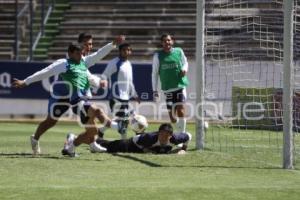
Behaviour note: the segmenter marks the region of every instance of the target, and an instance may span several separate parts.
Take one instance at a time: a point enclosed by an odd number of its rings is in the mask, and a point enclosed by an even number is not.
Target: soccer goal
[[[198,69],[197,76],[199,80],[197,90],[198,113],[196,127],[197,133],[196,148],[224,152],[229,152],[237,158],[243,158],[250,164],[262,166],[280,166],[291,169],[296,165],[299,154],[300,141],[296,134],[300,131],[300,56],[300,1],[294,0],[197,0],[197,63]],[[205,131],[204,126],[204,121],[209,121],[211,127]]]

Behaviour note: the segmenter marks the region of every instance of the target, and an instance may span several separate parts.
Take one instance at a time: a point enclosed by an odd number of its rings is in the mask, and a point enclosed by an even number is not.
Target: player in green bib
[[[51,107],[54,107],[58,105],[62,106],[62,104],[68,108],[71,108],[73,112],[80,116],[80,122],[85,125],[85,132],[81,133],[76,139],[73,134],[68,137],[64,149],[62,153],[67,155],[74,156],[75,154],[75,147],[83,143],[88,144],[94,144],[94,136],[97,135],[97,128],[95,120],[97,119],[106,126],[118,130],[122,127],[119,124],[113,121],[106,115],[102,109],[89,102],[90,94],[90,85],[88,73],[88,68],[92,66],[114,48],[115,44],[120,44],[124,40],[124,36],[118,36],[114,42],[107,45],[101,49],[94,53],[85,57],[82,57],[82,47],[77,44],[70,44],[68,50],[69,59],[62,59],[58,60],[52,64],[40,71],[39,71],[23,80],[14,79],[13,86],[17,88],[21,88],[27,86],[32,83],[48,78],[55,75],[59,75],[59,79],[53,88],[50,96],[54,99],[66,99],[65,102],[54,102]],[[55,115],[57,110],[53,110],[54,113],[50,112],[51,115]]]
[[[182,49],[178,47],[173,47],[174,41],[170,34],[163,34],[161,38],[162,49],[157,51],[153,56],[152,71],[152,85],[154,97],[155,99],[159,97],[158,92],[158,79],[160,79],[161,85],[161,89],[165,95],[167,107],[169,114],[170,119],[172,123],[176,123],[177,129],[181,132],[185,132],[186,126],[185,111],[186,91],[186,87],[189,83],[186,75],[188,70],[188,64],[187,59]]]

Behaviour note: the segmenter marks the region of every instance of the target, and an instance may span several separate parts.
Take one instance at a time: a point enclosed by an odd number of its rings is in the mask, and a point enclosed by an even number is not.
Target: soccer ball
[[[144,130],[148,127],[148,123],[146,118],[142,115],[136,115],[134,116],[133,116],[130,122],[130,127],[133,131],[137,133],[141,133],[145,131]]]

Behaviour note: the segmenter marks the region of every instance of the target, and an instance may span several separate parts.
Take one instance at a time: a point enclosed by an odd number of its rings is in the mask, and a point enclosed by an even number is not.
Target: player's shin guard
[[[181,117],[180,116],[177,120],[176,124],[177,130],[177,131],[182,132],[186,132],[186,119]]]
[[[110,128],[117,130],[119,129],[119,127],[118,122],[114,121],[111,121]]]

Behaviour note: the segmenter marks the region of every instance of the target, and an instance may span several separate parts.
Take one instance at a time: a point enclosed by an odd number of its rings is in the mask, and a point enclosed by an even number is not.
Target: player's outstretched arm
[[[139,96],[135,96],[133,99],[139,104],[141,103],[141,100]]]
[[[27,86],[25,82],[25,81],[14,78],[13,79],[12,86],[15,88],[22,88],[26,86]]]
[[[23,80],[21,80],[14,78],[13,81],[13,87],[17,88],[21,88],[29,85],[35,82],[37,82],[55,75],[58,75],[66,71],[66,59],[60,59],[51,64],[47,67],[35,73]]]
[[[116,46],[117,45],[121,44],[125,39],[125,36],[121,35],[120,35],[116,37],[113,42],[109,43],[101,48],[99,49],[95,52],[85,57],[84,58],[85,64],[86,62],[87,67],[91,67],[92,66],[98,62],[111,52]]]
[[[125,36],[124,35],[120,35],[116,37],[113,42],[113,45],[119,45],[125,41]]]
[[[184,132],[180,133],[174,133],[170,141],[174,144],[178,146],[180,148],[177,148],[171,151],[170,153],[176,153],[181,155],[186,154],[186,153],[188,146],[188,145],[192,138],[192,135],[188,132]]]
[[[103,80],[99,77],[93,74],[91,74],[89,70],[87,70],[87,74],[90,85],[96,88],[105,88],[109,85],[108,84],[107,80]]]

